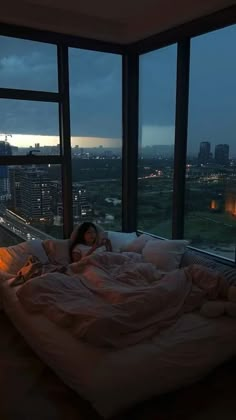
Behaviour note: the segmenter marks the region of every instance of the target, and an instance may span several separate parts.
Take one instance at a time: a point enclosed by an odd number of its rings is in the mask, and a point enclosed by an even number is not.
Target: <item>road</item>
[[[0,223],[3,227],[22,239],[25,240],[33,240],[38,239],[42,240],[50,238],[52,238],[51,236],[35,228],[30,225],[26,224],[15,217],[8,214],[6,214],[6,210],[5,206],[1,204],[0,207]]]

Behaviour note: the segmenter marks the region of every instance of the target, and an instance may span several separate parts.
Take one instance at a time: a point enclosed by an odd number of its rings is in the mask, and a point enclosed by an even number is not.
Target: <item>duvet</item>
[[[132,253],[120,254],[106,252],[83,258],[80,262],[71,264],[62,272],[54,271],[37,276],[30,279],[18,288],[17,295],[25,310],[31,313],[42,313],[49,319],[63,328],[69,329],[77,338],[93,345],[101,347],[120,348],[132,345],[151,338],[161,330],[170,326],[185,312],[197,311],[205,299],[215,299],[222,291],[220,278],[217,273],[211,272],[200,266],[191,266],[166,273],[158,270],[154,265],[144,262],[141,255]]]

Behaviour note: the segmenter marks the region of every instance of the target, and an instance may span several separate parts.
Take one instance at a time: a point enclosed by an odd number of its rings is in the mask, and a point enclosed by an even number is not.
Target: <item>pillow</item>
[[[131,242],[122,247],[122,251],[129,252],[142,253],[142,251],[145,245],[149,240],[154,240],[152,239],[154,238],[149,235],[145,234],[141,234],[141,235],[137,237]]]
[[[123,232],[107,231],[107,234],[108,238],[111,242],[112,247],[112,251],[117,252],[123,251],[125,247],[135,239],[137,238],[137,236],[136,232],[128,233]]]
[[[8,247],[4,247],[0,248],[0,269],[9,273],[16,274],[22,266],[23,267],[30,255],[36,256],[43,264],[48,263],[48,259],[46,254],[42,245],[42,240],[29,240],[31,241],[26,241],[16,245]]]
[[[94,224],[96,227],[98,235],[98,242],[99,242],[106,237],[106,234],[102,227],[94,223]],[[77,233],[78,227],[79,229],[80,224],[76,226],[72,232],[70,236],[70,240],[73,241],[74,241],[74,239]]]
[[[51,240],[53,239],[48,239],[43,241],[43,246],[48,258],[49,262],[52,264],[67,265],[71,262],[70,259],[69,248],[70,250],[70,239],[59,239]]]
[[[165,271],[170,271],[179,268],[180,263],[183,255],[189,242],[185,240],[162,240],[154,239],[156,240],[151,240],[147,242],[143,249],[142,254],[145,261],[153,264],[159,269]]]

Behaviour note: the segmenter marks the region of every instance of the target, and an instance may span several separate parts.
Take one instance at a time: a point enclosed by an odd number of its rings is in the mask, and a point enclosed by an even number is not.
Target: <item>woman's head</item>
[[[81,243],[82,244],[90,245],[91,246],[96,242],[97,238],[97,229],[95,225],[91,222],[84,222],[79,226],[76,237],[75,244]]]

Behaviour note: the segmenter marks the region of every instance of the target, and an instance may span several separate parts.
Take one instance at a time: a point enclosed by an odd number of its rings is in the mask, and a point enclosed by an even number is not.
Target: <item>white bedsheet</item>
[[[107,418],[137,402],[193,382],[202,377],[217,365],[228,359],[236,353],[236,320],[225,317],[212,320],[204,318],[195,313],[185,314],[173,325],[145,343],[114,351],[110,351],[90,346],[73,337],[69,332],[60,328],[41,315],[29,315],[23,308],[16,295],[17,288],[9,288],[10,280],[1,283],[0,288],[4,309],[18,330],[24,337],[28,343],[44,362],[51,367],[66,384],[90,402],[103,417]]]

